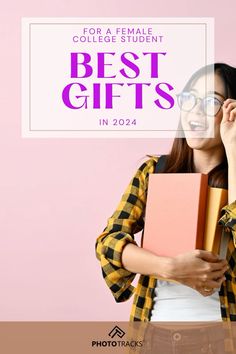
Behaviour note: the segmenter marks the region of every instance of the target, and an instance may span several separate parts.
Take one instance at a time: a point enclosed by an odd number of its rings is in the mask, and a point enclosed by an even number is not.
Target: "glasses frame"
[[[221,108],[222,107],[224,102],[222,102],[217,98],[213,96],[206,96],[202,98],[198,97],[192,93],[191,93],[187,91],[183,91],[175,96],[177,96],[177,101],[180,109],[185,112],[191,112],[193,108],[197,106],[199,99],[200,101],[200,108],[203,113],[208,116],[216,116],[219,112]],[[219,108],[217,112],[213,114],[207,114],[204,109],[203,106],[202,101],[209,97],[212,98],[213,98],[219,102]],[[189,93],[193,96],[195,101],[194,104],[191,109],[187,110],[184,109],[180,106],[179,99],[183,93]]]

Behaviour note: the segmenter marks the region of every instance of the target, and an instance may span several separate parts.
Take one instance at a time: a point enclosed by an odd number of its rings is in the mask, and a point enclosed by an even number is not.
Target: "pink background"
[[[107,218],[111,215],[131,177],[147,153],[163,153],[169,150],[170,141],[162,140],[125,139],[121,140],[63,139],[22,139],[20,135],[20,84],[20,52],[21,48],[20,25],[20,17],[83,16],[112,16],[117,17],[160,16],[211,16],[215,17],[216,31],[216,59],[236,66],[235,29],[235,18],[236,6],[234,0],[226,0],[221,2],[201,0],[197,1],[182,0],[174,1],[147,0],[143,2],[135,0],[90,1],[85,3],[77,0],[38,0],[2,1],[0,18],[1,58],[0,76],[1,80],[0,161],[1,165],[0,184],[0,320],[128,320],[131,302],[116,304],[102,278],[99,264],[95,258],[94,247],[95,240],[105,227]]]

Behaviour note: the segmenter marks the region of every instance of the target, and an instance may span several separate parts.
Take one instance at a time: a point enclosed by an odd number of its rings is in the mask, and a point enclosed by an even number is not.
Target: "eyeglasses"
[[[224,104],[220,100],[213,96],[207,96],[203,98],[200,98],[194,95],[193,93],[184,91],[177,95],[177,98],[178,104],[181,110],[187,112],[191,111],[197,104],[200,99],[200,109],[205,115],[210,116],[214,116],[220,111],[221,107]]]

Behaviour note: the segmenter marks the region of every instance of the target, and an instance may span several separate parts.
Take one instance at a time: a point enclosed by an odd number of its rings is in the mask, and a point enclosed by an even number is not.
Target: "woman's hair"
[[[169,155],[167,156],[165,166],[163,172],[170,173],[187,173],[194,172],[193,163],[193,150],[188,145],[185,138],[175,138]],[[217,64],[207,66],[200,69],[196,72],[192,76],[185,86],[184,90],[190,89],[191,87],[198,78],[207,73],[211,70],[220,76],[224,83],[225,87],[226,98],[231,98],[236,99],[236,68],[235,68],[223,63],[215,63]],[[224,161],[210,171],[209,176],[209,185],[214,187],[223,188],[228,188],[228,166],[227,159],[225,151],[223,160]]]

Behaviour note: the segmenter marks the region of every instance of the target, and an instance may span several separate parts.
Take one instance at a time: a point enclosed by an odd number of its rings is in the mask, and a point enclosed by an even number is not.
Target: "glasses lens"
[[[186,111],[190,111],[195,105],[196,99],[194,95],[188,92],[182,92],[182,93],[178,95],[178,102],[180,109]]]
[[[221,102],[217,99],[213,97],[207,97],[203,99],[202,104],[202,108],[204,113],[209,116],[215,116],[218,112],[221,107]]]

